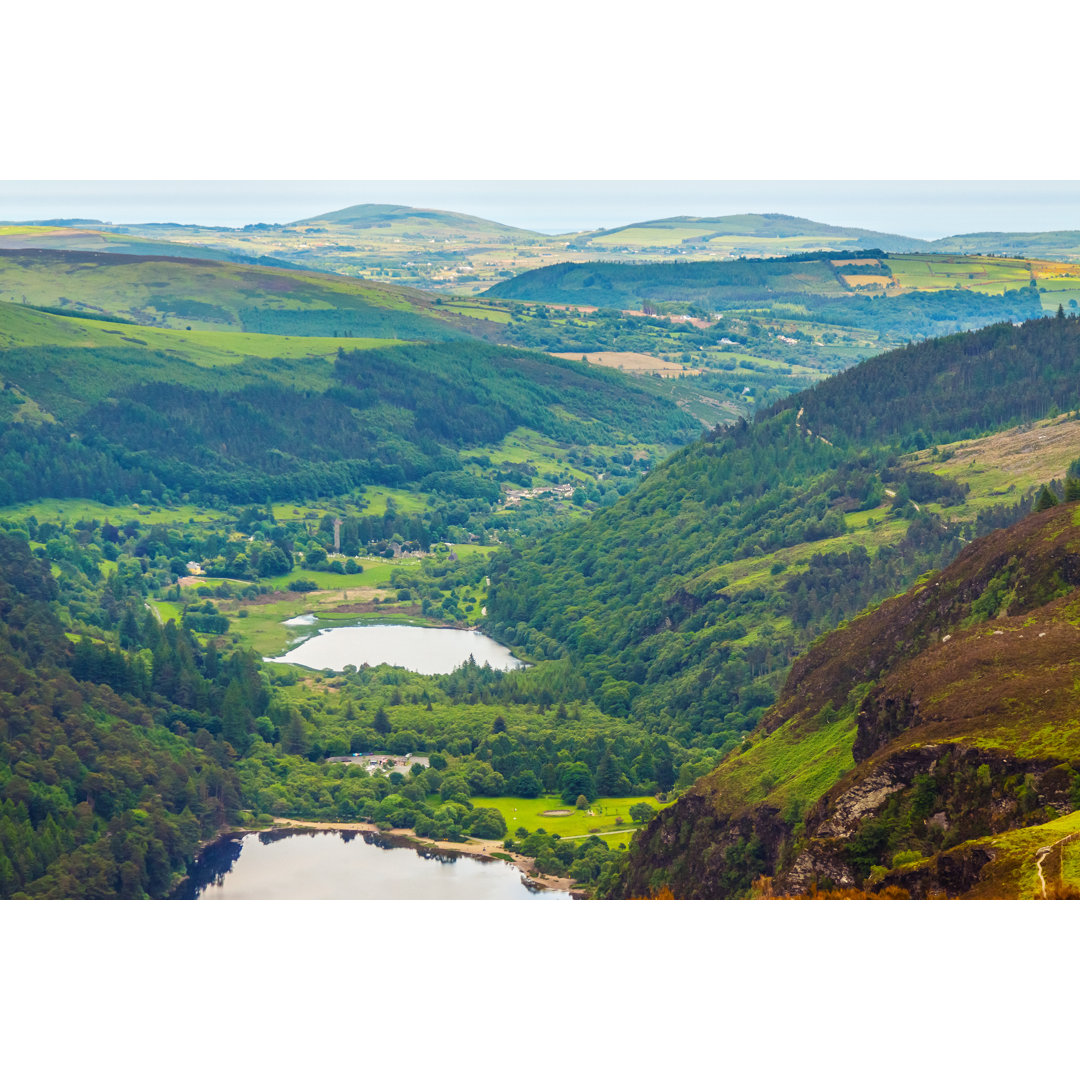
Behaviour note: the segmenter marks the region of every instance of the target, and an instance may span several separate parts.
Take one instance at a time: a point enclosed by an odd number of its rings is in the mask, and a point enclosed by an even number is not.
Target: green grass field
[[[187,504],[174,507],[150,506],[122,503],[108,505],[94,500],[78,499],[44,499],[29,503],[24,503],[5,508],[3,512],[4,519],[17,520],[34,516],[38,522],[65,520],[69,521],[88,520],[109,521],[115,523],[137,520],[148,525],[167,524],[205,523],[223,519],[226,515],[222,512]]]
[[[334,358],[339,348],[362,349],[402,343],[395,339],[287,336],[215,329],[171,329],[147,326],[125,326],[79,317],[75,314],[60,316],[9,303],[0,303],[0,349],[21,347],[100,348],[117,348],[134,345],[174,355],[202,367],[214,367],[239,363],[246,359],[277,359]]]
[[[541,828],[550,833],[567,838],[585,839],[595,829],[613,849],[621,843],[628,843],[637,826],[629,819],[629,806],[643,802],[658,810],[663,806],[655,798],[647,796],[619,797],[599,797],[587,813],[565,804],[555,795],[526,800],[515,796],[491,797],[479,796],[471,800],[476,807],[495,807],[504,815],[511,836],[518,827],[523,827],[532,832]],[[545,812],[558,811],[560,816],[544,816]],[[562,817],[563,811],[570,812]]]

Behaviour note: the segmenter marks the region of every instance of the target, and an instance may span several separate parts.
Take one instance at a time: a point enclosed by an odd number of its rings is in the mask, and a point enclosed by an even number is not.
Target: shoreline
[[[464,842],[438,841],[418,837],[412,829],[379,830],[375,824],[366,822],[322,822],[274,817],[272,826],[261,828],[250,828],[242,831],[251,832],[268,831],[275,828],[344,832],[368,832],[397,839],[417,849],[465,855],[483,861],[497,861],[513,864],[533,886],[547,890],[569,892],[574,898],[583,899],[586,895],[580,890],[576,890],[571,879],[541,874],[535,870],[533,858],[504,850],[499,841],[468,840]]]

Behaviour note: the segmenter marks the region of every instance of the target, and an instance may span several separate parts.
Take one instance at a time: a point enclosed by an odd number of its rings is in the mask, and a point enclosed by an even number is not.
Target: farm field
[[[566,805],[556,795],[526,800],[515,796],[486,797],[478,796],[471,800],[474,806],[496,808],[504,815],[511,836],[518,827],[523,827],[532,832],[541,828],[560,837],[585,839],[592,830],[597,830],[611,847],[617,847],[621,843],[628,843],[637,826],[629,818],[629,806],[643,802],[658,810],[664,805],[651,796],[599,797],[587,812]],[[544,816],[553,811],[557,812],[557,816]],[[606,838],[605,833],[615,834]]]
[[[637,374],[655,374],[660,376],[677,378],[686,375],[701,375],[704,369],[688,367],[659,357],[643,353],[631,352],[608,352],[578,353],[567,352],[553,354],[563,359],[574,360],[584,360],[589,363]]]
[[[1000,293],[1010,289],[1028,287],[1033,277],[1033,269],[1028,261],[980,257],[903,255],[887,258],[886,263],[897,283],[905,289],[938,290],[957,287],[990,293]]]

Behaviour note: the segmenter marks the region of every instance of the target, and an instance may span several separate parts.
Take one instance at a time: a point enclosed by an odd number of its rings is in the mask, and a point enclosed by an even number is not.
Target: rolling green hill
[[[25,249],[105,252],[152,257],[173,257],[270,265],[288,267],[288,261],[262,255],[252,255],[183,240],[176,242],[149,238],[114,230],[100,222],[71,222],[57,221],[38,223],[0,223],[0,251]]]
[[[389,204],[360,204],[293,222],[292,226],[337,226],[359,231],[370,229],[389,230],[388,235],[394,237],[422,237],[429,240],[449,238],[490,242],[545,239],[542,234],[461,213]]]
[[[750,894],[785,895],[844,889],[889,895],[1030,898],[1080,894],[1080,726],[1077,722],[1077,646],[1080,642],[1080,520],[1073,502],[978,539],[947,569],[825,638],[794,665],[778,704],[767,714],[760,731],[647,829],[631,852],[630,869],[617,894],[647,896],[666,886],[676,897],[721,898]]]
[[[72,314],[111,314],[137,323],[185,330],[236,330],[293,336],[366,337],[447,340],[472,332],[483,333],[487,324],[439,310],[425,294],[400,287],[375,285],[317,273],[198,260],[104,253],[26,250],[0,252],[0,300],[70,310]]]
[[[575,238],[575,246],[590,248],[631,248],[642,253],[659,249],[684,253],[704,249],[719,255],[785,255],[803,251],[845,251],[864,248],[880,248],[893,252],[928,250],[926,242],[909,237],[856,228],[839,227],[779,213],[729,215],[712,218],[683,216],[634,223],[616,228],[587,233]]]
[[[910,338],[976,328],[999,320],[1017,321],[1040,314],[1045,309],[1029,263],[1015,264],[1013,276],[987,287],[984,267],[964,265],[962,275],[950,273],[950,259],[933,256],[886,259],[881,251],[850,252],[708,262],[618,263],[561,263],[538,269],[493,286],[484,295],[492,298],[629,310],[663,310],[715,321],[722,315],[784,318],[798,324],[853,327]]]
[[[1000,255],[1004,256],[1072,260],[1080,258],[1080,230],[1056,230],[1044,232],[988,232],[953,235],[934,241],[928,246],[935,251]]]

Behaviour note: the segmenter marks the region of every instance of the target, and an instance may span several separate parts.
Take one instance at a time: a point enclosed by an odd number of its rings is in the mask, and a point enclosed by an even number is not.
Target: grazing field
[[[458,303],[446,303],[441,305],[444,310],[467,317],[482,319],[493,322],[505,324],[511,322],[511,317],[508,311],[496,307]]]
[[[663,805],[650,796],[610,797],[599,796],[586,812],[565,804],[556,796],[525,799],[514,796],[489,797],[479,796],[472,799],[474,806],[496,808],[504,815],[511,836],[518,827],[523,827],[532,832],[540,829],[565,838],[584,838],[596,830],[613,849],[621,843],[628,843],[636,826],[629,816],[629,807],[637,803],[646,803],[658,811]],[[614,834],[606,838],[605,833]]]
[[[1030,261],[975,256],[925,255],[900,255],[888,257],[886,264],[898,284],[905,289],[937,291],[957,287],[995,294],[1008,290],[1027,287],[1033,279],[1034,273]]]
[[[13,520],[25,519],[32,516],[39,522],[54,521],[107,520],[115,524],[135,520],[148,525],[199,523],[221,520],[227,516],[224,512],[188,504],[170,507],[160,506],[145,506],[129,503],[106,504],[95,500],[77,499],[43,499],[4,508],[4,516]]]
[[[609,352],[575,353],[553,353],[562,359],[575,360],[585,360],[589,363],[604,367],[609,367],[636,374],[654,374],[669,378],[676,378],[686,375],[702,375],[705,369],[689,367],[659,357],[637,352]]]

